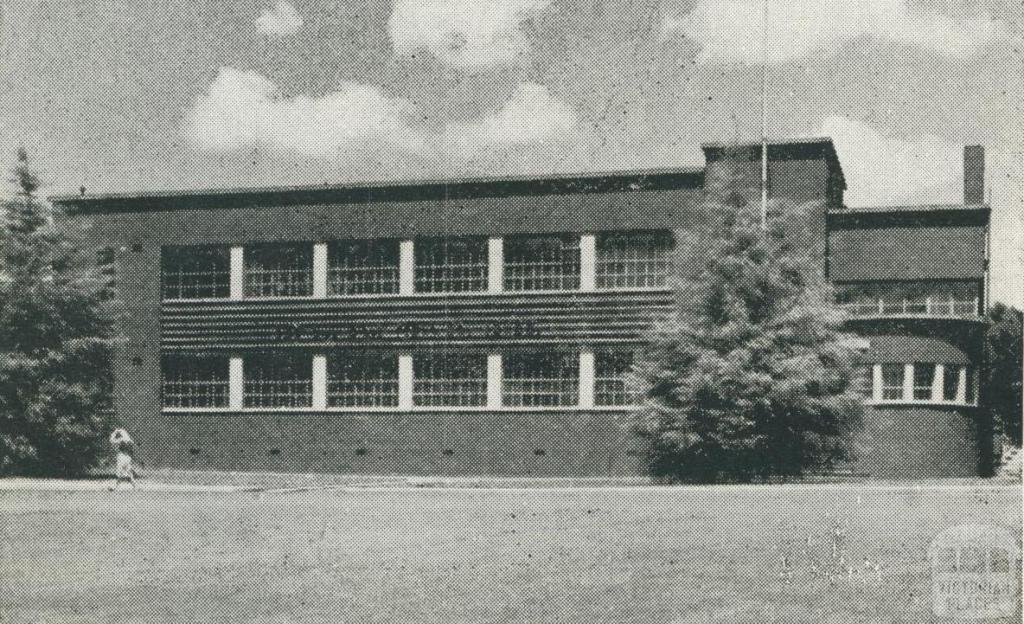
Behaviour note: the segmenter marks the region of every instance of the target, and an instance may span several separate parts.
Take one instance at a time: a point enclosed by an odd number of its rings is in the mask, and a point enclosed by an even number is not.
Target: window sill
[[[977,403],[951,401],[911,400],[889,400],[877,401],[869,400],[865,401],[866,405],[874,407],[906,407],[910,406],[919,407],[977,407]]]
[[[460,412],[473,413],[494,412],[509,413],[532,412],[620,412],[637,410],[639,406],[598,406],[587,408],[575,406],[525,407],[433,407],[420,406],[411,408],[387,407],[332,407],[320,409],[316,408],[243,408],[239,409],[225,408],[189,408],[163,407],[161,412],[168,413],[250,414],[280,413],[284,414],[333,413],[417,413]]]
[[[667,287],[645,287],[641,288],[631,288],[580,290],[505,290],[496,292],[486,291],[428,292],[418,292],[410,294],[396,294],[339,295],[324,297],[300,296],[276,297],[245,297],[240,299],[216,298],[161,299],[162,303],[211,303],[283,301],[313,301],[317,302],[339,300],[386,300],[408,298],[416,298],[425,299],[443,297],[494,297],[512,295],[561,295],[617,293],[627,294],[634,293],[668,293],[671,289]]]

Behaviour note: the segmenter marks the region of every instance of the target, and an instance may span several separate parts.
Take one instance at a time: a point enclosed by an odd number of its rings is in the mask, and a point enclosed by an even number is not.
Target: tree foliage
[[[997,302],[989,311],[990,324],[987,331],[985,341],[987,366],[981,395],[984,406],[988,411],[995,427],[1007,440],[1017,446],[1022,444],[1022,365],[1022,343],[1024,339],[1024,312]]]
[[[671,314],[654,325],[634,368],[634,380],[646,399],[634,422],[636,431],[651,442],[653,474],[661,479],[691,481],[743,481],[795,476],[814,470],[825,470],[851,457],[852,436],[861,423],[863,397],[854,388],[857,339],[842,332],[843,316],[834,305],[833,291],[823,275],[819,233],[811,227],[813,206],[773,203],[767,231],[761,231],[759,203],[748,203],[728,178],[711,183],[702,224],[678,245],[673,284],[675,302]]]
[[[12,198],[0,203],[0,474],[73,475],[90,467],[103,450],[110,417],[112,389],[112,360],[116,341],[115,324],[118,307],[108,267],[99,266],[95,257],[83,251],[81,243],[57,225],[61,221],[53,208],[34,196],[41,182],[30,167],[26,152],[20,149],[12,180],[18,189]]]

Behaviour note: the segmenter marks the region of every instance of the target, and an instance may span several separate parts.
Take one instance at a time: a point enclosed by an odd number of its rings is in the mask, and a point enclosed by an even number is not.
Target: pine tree
[[[842,332],[843,316],[833,303],[834,294],[823,274],[820,231],[812,228],[814,207],[774,201],[767,229],[762,229],[759,206],[743,198],[757,195],[736,187],[737,174],[728,168],[710,183],[701,226],[687,235],[680,233],[673,284],[675,302],[671,313],[652,327],[632,374],[645,400],[634,421],[635,430],[651,442],[651,472],[660,479],[707,482],[783,478],[829,468],[851,457],[852,436],[860,424],[863,398],[855,389],[857,339]]]
[[[16,195],[0,204],[0,474],[75,475],[89,469],[105,449],[105,432],[109,427],[112,397],[112,360],[116,341],[115,327],[118,305],[109,274],[82,247],[80,242],[59,227],[61,215],[34,195],[41,182],[31,169],[26,152],[19,149],[17,166],[13,170]]]

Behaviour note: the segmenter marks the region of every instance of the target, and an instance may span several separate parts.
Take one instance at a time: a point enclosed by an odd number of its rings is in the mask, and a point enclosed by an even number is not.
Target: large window
[[[926,363],[915,363],[913,369],[913,387],[912,392],[914,401],[930,401],[933,396],[933,383],[936,367],[934,364]]]
[[[378,240],[376,241],[340,241],[329,244],[327,288],[330,296],[377,294],[391,294],[399,292],[399,242],[395,240]]]
[[[912,371],[911,385],[909,397],[904,391],[906,368],[905,364],[897,363],[876,365],[881,367],[881,387],[878,389],[882,402],[943,403],[961,405],[977,405],[975,368],[958,364],[944,364],[941,368],[942,374],[940,388],[938,378],[940,367],[933,363],[916,362],[910,367]]]
[[[640,231],[638,232],[619,232],[599,234],[596,239],[596,287],[602,289],[631,288],[660,288],[666,286],[673,243],[672,234],[666,231]]]
[[[838,301],[853,316],[949,316],[953,317],[974,316],[979,314],[980,286],[976,281],[909,281],[892,283],[859,283],[842,285],[839,290]]]
[[[511,353],[503,358],[503,403],[508,406],[520,407],[569,406],[578,404],[579,372],[579,355],[575,353],[551,352],[531,352],[527,353]]]
[[[598,406],[623,406],[632,405],[635,401],[635,396],[627,384],[627,377],[632,367],[633,361],[633,353],[628,351],[605,351],[595,353],[594,403]]]
[[[573,290],[578,290],[580,283],[580,260],[579,235],[554,234],[552,235],[520,235],[507,237],[504,241],[504,289],[514,291]]]
[[[164,408],[224,408],[229,406],[229,375],[228,356],[165,355],[161,359],[162,385],[162,399]]]
[[[291,354],[266,353],[246,357],[244,369],[244,406],[252,408],[293,408],[310,407],[312,403],[312,357],[304,353]]]
[[[883,401],[897,401],[904,400],[904,378],[905,368],[903,364],[899,363],[881,364],[882,374],[882,380],[881,397]]]
[[[312,295],[312,244],[274,244],[249,246],[245,250],[245,296],[250,297],[303,297]]]
[[[165,299],[226,298],[230,295],[230,256],[228,247],[200,246],[163,247],[161,255],[162,295]]]
[[[487,239],[480,237],[454,237],[452,238],[424,238],[415,240],[415,289],[419,292],[465,292],[486,290],[488,275],[488,246]]]
[[[432,353],[414,356],[414,376],[413,401],[415,406],[452,407],[485,406],[487,398],[487,355],[470,353]]]
[[[327,402],[328,407],[393,407],[398,405],[398,372],[397,357],[393,354],[358,352],[335,352],[328,357]]]

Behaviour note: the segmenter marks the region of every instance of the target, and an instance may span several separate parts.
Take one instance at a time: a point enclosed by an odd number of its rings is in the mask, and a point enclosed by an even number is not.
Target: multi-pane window
[[[568,234],[554,234],[550,235],[518,235],[504,238],[504,289],[514,291],[577,290],[580,285],[580,257],[579,236]]]
[[[424,238],[415,240],[415,289],[419,292],[465,292],[486,290],[488,275],[488,243],[485,237],[446,237],[444,238]]]
[[[327,285],[328,295],[335,296],[377,294],[393,294],[399,292],[399,242],[395,240],[357,241],[353,240],[330,243],[328,247],[328,264]]]
[[[944,367],[942,401],[952,402],[958,399],[959,375],[960,366],[953,364],[946,364]]]
[[[894,283],[853,283],[844,285],[839,289],[838,302],[853,316],[900,316],[905,315],[948,316],[957,317],[979,315],[980,284],[974,281],[909,281]]]
[[[881,364],[882,380],[881,397],[883,401],[899,401],[904,399],[904,365],[900,363]]]
[[[933,381],[936,368],[934,364],[926,363],[915,363],[913,369],[913,400],[918,401],[930,401],[932,397]]]
[[[977,403],[977,388],[976,369],[973,367],[966,367],[965,381],[966,385],[964,393],[966,404],[973,405]]]
[[[487,398],[487,358],[484,354],[447,352],[415,355],[414,360],[413,404],[417,406],[446,407],[462,407],[485,406]]]
[[[172,408],[223,408],[229,406],[229,373],[228,356],[202,356],[166,355],[161,358],[163,407]]]
[[[633,353],[628,351],[607,351],[595,353],[594,403],[598,406],[626,406],[634,403],[636,397],[627,384],[627,377],[632,367],[633,361]]]
[[[636,232],[612,232],[599,234],[596,239],[596,260],[595,273],[596,287],[602,289],[629,288],[658,288],[666,286],[673,243],[672,233],[665,231],[638,231]]]
[[[328,358],[327,389],[327,407],[394,407],[398,405],[398,370],[397,357],[393,354],[358,352],[335,352]]]
[[[250,246],[245,249],[245,296],[250,297],[303,297],[312,295],[312,244],[302,243],[300,244],[271,244]]]
[[[937,378],[939,368],[936,364],[919,362],[912,365],[912,373],[910,395],[905,395],[903,386],[906,368],[904,364],[879,364],[882,372],[880,394],[882,401],[890,401],[926,403],[952,403],[962,405],[977,405],[975,371],[973,367],[956,364],[943,364],[942,369],[941,389],[937,386],[939,382]]]
[[[503,403],[508,406],[521,407],[566,406],[578,404],[579,381],[579,354],[571,352],[525,352],[523,353],[512,353],[503,358]]]
[[[226,298],[230,295],[230,255],[228,247],[202,246],[175,246],[163,248],[161,253],[162,297],[166,299]]]
[[[309,354],[301,353],[292,354],[277,353],[273,354],[261,354],[246,359],[244,369],[244,407],[261,408],[289,408],[310,407],[312,403],[312,358]]]

